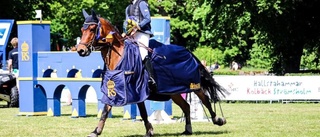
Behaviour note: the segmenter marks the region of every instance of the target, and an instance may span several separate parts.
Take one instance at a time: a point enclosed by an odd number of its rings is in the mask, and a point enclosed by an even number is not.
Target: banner
[[[9,39],[11,31],[14,21],[15,20],[1,20],[0,18],[0,60],[3,65],[3,68],[5,68],[6,61],[5,56],[6,58],[6,51],[7,43]]]
[[[0,46],[3,46],[7,44],[8,39],[10,35],[11,30],[14,20],[0,20]]]
[[[232,94],[223,99],[226,100],[279,100],[283,99],[310,100],[320,100],[320,76],[214,76],[214,78],[217,82]]]

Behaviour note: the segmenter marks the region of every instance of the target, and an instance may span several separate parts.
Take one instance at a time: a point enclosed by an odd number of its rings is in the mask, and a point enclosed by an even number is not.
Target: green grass
[[[237,103],[231,104],[227,103],[221,103],[223,111],[228,123],[222,127],[216,126],[209,122],[193,122],[193,130],[194,134],[190,137],[206,137],[210,136],[221,137],[315,137],[320,136],[320,104],[304,103],[279,104],[277,103],[271,104]],[[62,106],[62,117],[32,116],[16,116],[19,112],[19,108],[0,108],[0,136],[11,137],[82,137],[88,135],[94,128],[99,120],[96,117],[96,104],[87,104],[87,111],[88,117],[84,118],[70,118],[71,112],[71,106]],[[131,137],[144,135],[145,130],[142,122],[134,122],[130,120],[122,120],[123,107],[117,107],[113,109],[113,113],[116,118],[108,119],[103,134],[100,136],[108,136],[112,137],[123,136]],[[170,124],[153,124],[155,136],[161,136],[165,137],[170,136],[178,136],[184,129],[184,123],[177,122]],[[175,105],[173,105],[173,116],[176,118],[180,118],[182,111]]]

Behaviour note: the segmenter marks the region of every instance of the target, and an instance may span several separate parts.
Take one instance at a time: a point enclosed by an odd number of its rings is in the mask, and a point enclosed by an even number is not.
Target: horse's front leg
[[[201,90],[194,93],[200,98],[200,99],[207,109],[208,109],[212,119],[213,124],[221,126],[225,124],[226,124],[226,119],[224,118],[217,117],[215,112],[213,110],[211,104],[209,100],[209,97],[205,95],[203,90]]]
[[[182,110],[185,116],[185,120],[186,124],[185,127],[185,131],[181,134],[184,135],[192,135],[192,128],[191,124],[190,111],[190,105],[186,102],[185,98],[184,100],[180,94],[176,94],[178,95],[171,95],[171,97],[174,103],[176,103]]]
[[[89,137],[96,137],[102,133],[105,123],[106,120],[108,115],[112,108],[112,106],[105,104],[104,107],[102,114],[97,126],[94,130],[90,135],[87,136]]]
[[[144,137],[149,137],[153,136],[154,132],[153,134],[153,129],[152,125],[148,120],[148,116],[144,102],[139,103],[137,104],[140,112],[140,114],[144,122],[145,127],[146,129],[146,133]]]

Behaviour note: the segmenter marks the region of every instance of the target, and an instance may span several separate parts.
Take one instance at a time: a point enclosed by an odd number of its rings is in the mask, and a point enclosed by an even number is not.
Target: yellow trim
[[[40,20],[35,20],[37,21],[17,21],[17,24],[47,24],[51,24],[51,21],[43,21],[40,23]]]
[[[101,82],[102,80],[102,78],[36,78],[36,80],[41,81],[96,81]]]
[[[74,117],[78,117],[79,115],[76,109],[74,109],[71,116]]]
[[[47,115],[47,112],[19,112],[18,116],[19,115],[28,115],[26,116],[31,115],[35,116],[38,115]]]
[[[131,119],[131,117],[128,111],[129,110],[126,110],[123,116],[123,119]]]
[[[53,112],[51,108],[50,107],[47,113],[47,116],[54,116]]]
[[[158,17],[151,17],[151,19],[166,19],[170,20],[170,17],[168,16],[160,16]]]
[[[33,80],[32,77],[18,77],[18,80],[21,81],[28,81]]]

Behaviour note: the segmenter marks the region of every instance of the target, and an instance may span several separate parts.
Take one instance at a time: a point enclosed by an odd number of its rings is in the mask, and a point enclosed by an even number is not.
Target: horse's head
[[[77,51],[81,57],[89,56],[92,50],[99,50],[104,47],[112,45],[116,42],[120,43],[119,39],[121,39],[121,36],[116,28],[107,20],[97,16],[97,15],[94,10],[91,10],[91,15],[87,15],[89,14],[84,10],[83,9],[83,14],[85,18],[85,21],[82,28],[81,29],[82,34],[80,42],[76,47],[77,47]]]

